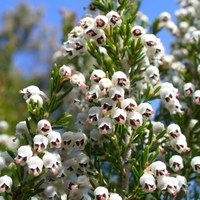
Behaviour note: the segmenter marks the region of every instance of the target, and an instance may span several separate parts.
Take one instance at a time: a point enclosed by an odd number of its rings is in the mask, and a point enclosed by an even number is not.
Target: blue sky
[[[65,8],[71,11],[75,11],[77,14],[77,19],[80,19],[86,11],[82,8],[89,4],[90,0],[37,0],[7,0],[2,3],[1,2],[0,11],[0,17],[2,17],[2,13],[11,10],[15,9],[18,3],[22,2],[26,2],[34,7],[42,6],[44,9],[45,16],[44,17],[44,22],[47,22],[49,26],[53,26],[54,27],[59,31],[61,30],[60,25],[61,27],[61,17],[59,13],[59,9],[64,7]],[[151,23],[162,11],[167,11],[171,13],[174,20],[173,12],[177,9],[176,0],[143,0],[141,8],[141,11],[145,13],[149,18]],[[172,40],[172,38],[169,33],[165,32],[167,31],[162,31],[158,36],[160,37],[166,48],[167,52],[169,52],[169,45]]]

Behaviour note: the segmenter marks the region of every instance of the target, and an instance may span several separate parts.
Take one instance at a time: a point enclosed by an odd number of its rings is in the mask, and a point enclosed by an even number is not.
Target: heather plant
[[[116,1],[94,0],[88,7],[89,14],[80,19],[79,23],[68,32],[64,31],[64,41],[59,51],[62,62],[67,61],[63,64],[55,64],[51,72],[49,91],[45,93],[35,85],[26,86],[19,91],[27,107],[28,114],[27,118],[17,124],[15,138],[10,139],[14,144],[9,147],[6,143],[9,139],[4,139],[6,149],[1,154],[1,162],[0,191],[3,199],[32,199],[109,200],[160,199],[199,199],[199,193],[200,154],[199,147],[199,111],[200,99],[199,84],[200,64],[198,15],[200,5],[199,1],[179,0],[180,9],[176,11],[177,23],[173,22],[169,13],[164,12],[149,26],[146,16],[139,12],[141,1],[121,0]],[[161,39],[155,35],[165,27],[175,38],[170,55],[166,55]],[[156,99],[160,99],[160,105],[156,111],[154,104]],[[1,122],[0,127],[6,131],[6,122]],[[61,107],[66,108],[67,112],[63,112]],[[85,65],[90,62],[90,66]]]

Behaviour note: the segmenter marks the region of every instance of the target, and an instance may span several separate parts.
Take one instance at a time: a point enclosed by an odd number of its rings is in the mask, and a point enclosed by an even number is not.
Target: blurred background
[[[27,117],[26,106],[23,99],[18,93],[19,90],[29,85],[38,85],[43,91],[48,88],[50,72],[54,63],[57,63],[57,57],[59,57],[59,49],[62,43],[66,38],[68,33],[82,17],[82,16],[88,12],[89,0],[65,0],[67,1],[61,0],[28,0],[24,1],[18,0],[8,0],[1,3],[0,10],[0,121],[5,119],[9,124],[9,133],[14,134],[16,124]],[[143,0],[140,11],[147,15],[150,23],[164,11],[170,12],[175,21],[174,12],[177,8],[176,0],[167,1],[153,0]],[[170,53],[170,44],[173,39],[164,29],[158,35],[164,44],[167,53]],[[57,64],[68,64],[68,60],[64,59]],[[77,65],[78,61],[74,60],[72,64]],[[89,64],[84,61],[85,65]]]

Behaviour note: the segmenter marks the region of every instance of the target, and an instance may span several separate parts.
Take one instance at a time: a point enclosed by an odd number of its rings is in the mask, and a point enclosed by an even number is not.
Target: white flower
[[[169,165],[171,169],[173,169],[174,172],[176,172],[182,169],[183,167],[183,161],[182,157],[178,155],[176,155],[172,156],[169,160]]]
[[[162,130],[163,132],[165,128],[163,123],[159,122],[152,121],[152,125],[153,131],[155,134],[158,134],[162,132]]]
[[[96,16],[94,20],[94,24],[97,28],[102,29],[106,28],[108,23],[108,18],[106,16],[102,15],[97,15],[99,16]]]
[[[152,117],[152,116],[154,113],[152,106],[148,103],[142,103],[138,105],[137,110],[143,117],[144,119],[148,119],[148,118]]]
[[[2,176],[0,178],[0,193],[3,192],[9,192],[11,189],[13,182],[11,178],[12,177],[10,177],[6,175]]]
[[[109,91],[109,90],[113,85],[111,80],[107,78],[102,78],[99,82],[100,94],[102,95],[106,95]]]
[[[37,135],[33,138],[34,148],[38,153],[42,153],[47,147],[48,143],[48,138],[42,135]]]
[[[179,34],[179,30],[175,23],[171,21],[169,21],[165,24],[167,25],[165,26],[168,31],[173,35],[178,35]]]
[[[179,188],[183,190],[187,196],[188,192],[189,194],[188,188],[187,181],[185,177],[184,176],[176,175],[176,178],[178,181]]]
[[[106,75],[104,71],[99,69],[95,69],[97,70],[93,70],[92,75],[91,73],[90,80],[94,83],[99,83],[99,82],[101,79],[106,77]]]
[[[35,176],[40,176],[38,175],[42,172],[43,164],[43,160],[37,156],[34,156],[30,158],[27,162],[27,164],[29,169],[29,173],[34,175]]]
[[[20,95],[21,94],[24,94],[24,96],[23,96],[25,100],[29,99],[32,95],[39,95],[45,98],[46,100],[47,98],[47,97],[45,93],[40,90],[37,86],[33,85],[32,85],[30,86],[29,86],[21,90],[19,90]]]
[[[8,122],[4,120],[0,120],[0,132],[6,132],[7,131],[9,127]]]
[[[88,124],[93,124],[93,125],[97,124],[98,121],[100,116],[100,107],[93,106],[95,107],[91,107],[88,112],[88,121],[87,119]]]
[[[111,132],[112,130],[112,120],[110,118],[106,117],[102,118],[100,118],[98,122],[98,129],[100,130],[101,134],[106,134]]]
[[[97,34],[96,38],[93,38],[96,40],[94,40],[98,46],[101,46],[106,44],[106,36],[103,30],[100,30],[98,36]]]
[[[56,187],[52,185],[47,185],[44,190],[44,194],[49,198],[55,199],[54,198],[58,197],[58,195],[56,191]]]
[[[171,16],[170,13],[166,12],[162,12],[159,17],[159,21],[160,23],[164,23],[164,24],[169,21],[171,20]]]
[[[185,96],[190,96],[194,93],[195,89],[195,86],[191,83],[186,83],[186,85],[185,83],[183,87]]]
[[[143,188],[144,189],[149,192],[153,192],[156,188],[155,177],[154,179],[153,175],[146,173],[144,173],[140,178],[139,183],[140,181],[140,184]]]
[[[129,125],[135,129],[137,129],[142,125],[143,121],[142,115],[138,112],[134,111],[129,113],[128,112],[127,120]]]
[[[176,95],[173,90],[169,89],[171,88],[163,87],[165,88],[161,88],[160,92],[160,96],[163,102],[168,105],[173,105],[175,103]]]
[[[90,142],[92,145],[96,145],[97,143],[97,145],[102,144],[101,135],[102,135],[99,131],[99,130],[95,128],[91,130],[90,133]]]
[[[17,157],[15,159],[16,164],[21,164],[19,165],[24,166],[30,158],[31,156],[32,158],[33,153],[30,146],[28,145],[24,146],[19,147],[18,151],[17,149]]]
[[[78,167],[78,163],[76,159],[75,158],[71,158],[67,160],[63,165],[65,167],[66,171],[66,172],[69,176],[71,173],[76,173],[78,169],[79,165]]]
[[[195,104],[200,105],[200,90],[196,90],[193,95],[193,101]]]
[[[46,152],[43,157],[42,159],[43,161],[44,166],[47,171],[49,171],[53,172],[54,175],[57,175],[59,172],[60,167],[59,166],[59,161],[56,156],[56,155],[52,153]]]
[[[83,133],[82,132],[78,132],[74,134],[74,148],[78,150],[84,150],[88,140],[87,136]]]
[[[110,88],[109,92],[109,96],[113,101],[117,101],[121,102],[124,98],[124,89],[121,87],[114,87]]]
[[[111,115],[111,116],[115,123],[121,124],[125,124],[126,122],[127,113],[126,112],[124,109],[116,108],[112,110]]]
[[[75,26],[70,32],[68,35],[68,38],[71,39],[81,38],[84,37],[84,29],[83,28],[79,26]]]
[[[77,180],[77,176],[73,174],[71,174],[71,175],[67,177],[66,186],[67,190],[70,191],[76,189],[78,187]]]
[[[62,135],[62,146],[63,150],[67,150],[71,149],[74,145],[74,133],[70,131],[66,132],[65,131]]]
[[[127,98],[123,100],[122,100],[121,104],[121,108],[127,111],[127,112],[131,112],[137,108],[137,104],[135,100],[132,98]]]
[[[193,157],[191,161],[191,165],[194,171],[198,173],[200,173],[200,156],[197,156]]]
[[[28,128],[26,122],[27,121],[20,121],[16,126],[16,136],[21,136],[28,133]]]
[[[101,111],[103,115],[105,115],[112,110],[112,109],[115,105],[115,102],[110,98],[104,98],[103,100],[102,98],[101,105]]]
[[[88,39],[93,39],[97,38],[100,33],[100,31],[97,27],[93,26],[89,26],[85,31],[85,37]]]
[[[48,137],[48,140],[51,148],[60,148],[61,147],[62,139],[60,133],[56,131],[53,131],[49,133],[47,137]]]
[[[77,24],[80,26],[84,29],[86,29],[90,26],[93,26],[94,24],[94,19],[91,17],[86,17],[82,19],[81,19],[79,23]]]
[[[150,165],[151,172],[155,175],[154,176],[158,177],[159,176],[169,176],[169,174],[166,168],[165,162],[164,164],[162,161],[156,161],[154,162]]]
[[[109,200],[122,200],[122,197],[117,193],[109,193]]]
[[[83,74],[79,72],[77,72],[73,74],[70,78],[70,83],[74,86],[79,87],[81,89],[85,88],[86,90],[88,87],[85,83],[85,78]]]
[[[142,40],[141,40],[143,45],[148,48],[150,48],[157,45],[157,37],[155,35],[151,34],[145,34],[143,35],[142,36]]]
[[[118,26],[120,26],[122,22],[120,15],[115,11],[110,11],[110,12],[106,14],[106,18],[107,17],[109,22],[113,27]]]
[[[70,78],[72,74],[72,71],[70,67],[65,65],[62,65],[59,70],[59,74],[61,77],[62,78],[66,79],[66,80]]]
[[[90,102],[91,104],[94,100],[94,102],[97,102],[100,96],[100,89],[98,84],[93,84],[95,85],[92,85],[90,89],[87,93],[86,96],[86,100]]]
[[[178,180],[176,178],[172,177],[164,176],[162,176],[158,178],[158,185],[157,183],[158,188],[164,192],[167,192],[173,195],[174,196],[176,196],[180,188],[179,187]]]
[[[86,154],[82,153],[75,158],[79,166],[77,167],[80,169],[83,171],[84,171],[84,169],[88,167],[89,163],[89,158]]]
[[[187,147],[187,143],[186,138],[183,134],[180,134],[177,138],[170,140],[170,143],[171,145],[174,149],[176,151],[179,153],[189,152],[191,150],[189,149],[191,148]]]
[[[170,124],[167,128],[167,133],[170,137],[171,138],[175,138],[179,137],[181,133],[182,133],[179,125],[177,124]]]
[[[122,87],[128,89],[130,85],[130,82],[127,77],[126,74],[121,71],[119,71],[115,72],[112,76],[112,82],[114,86],[117,86]]]
[[[152,85],[153,86],[154,86],[160,82],[160,78],[159,71],[157,67],[150,65],[152,66],[150,66],[146,69],[145,74],[147,78]]]
[[[141,26],[134,26],[131,30],[131,31],[133,38],[139,38],[146,33],[145,29]]]
[[[77,180],[78,187],[81,189],[86,189],[90,188],[90,183],[89,178],[85,175],[81,175],[83,176],[79,176]]]
[[[200,30],[197,30],[192,33],[192,38],[195,43],[198,43],[200,35]]]
[[[48,135],[48,132],[49,134],[52,130],[52,127],[49,121],[45,119],[40,120],[37,124],[37,133],[39,134]]]
[[[104,187],[100,186],[98,187],[94,190],[94,192],[95,200],[108,200],[108,189]]]

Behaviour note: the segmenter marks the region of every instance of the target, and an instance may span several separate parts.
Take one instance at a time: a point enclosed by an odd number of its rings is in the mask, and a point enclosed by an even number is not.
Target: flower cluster
[[[144,190],[145,190],[149,192],[154,192],[157,188],[161,190],[164,194],[166,192],[174,196],[176,196],[179,191],[182,190],[187,194],[188,194],[187,183],[187,181],[184,176],[176,175],[176,177],[173,177],[168,173],[167,168],[165,163],[161,161],[155,161],[150,165],[148,170],[140,177],[140,183]],[[177,172],[183,168],[183,162],[181,157],[179,156],[172,156],[169,161],[170,166],[173,170]]]

